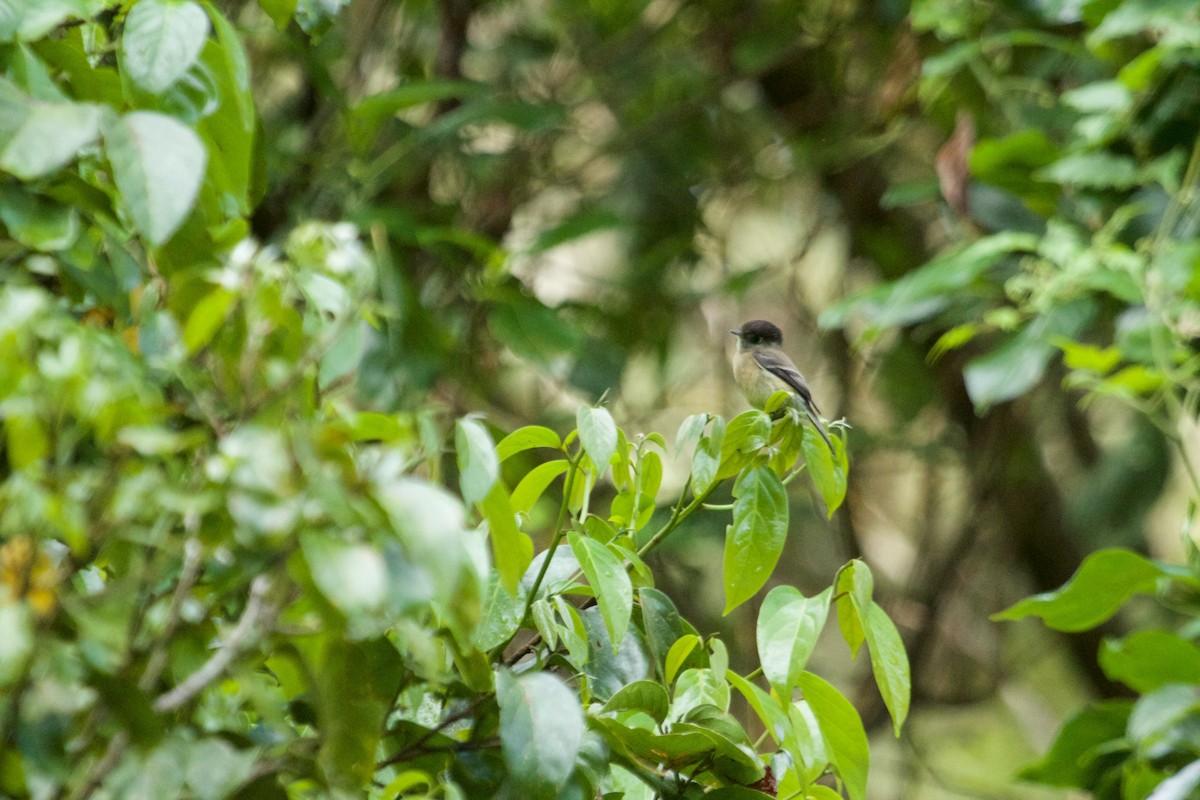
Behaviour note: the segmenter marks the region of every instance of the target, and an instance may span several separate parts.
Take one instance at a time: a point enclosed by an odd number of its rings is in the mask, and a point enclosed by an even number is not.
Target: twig
[[[144,671],[138,685],[144,691],[148,691],[154,687],[166,665],[169,643],[179,625],[182,607],[195,583],[199,575],[203,549],[199,539],[193,535],[184,541],[184,556],[179,578],[169,608],[165,626],[155,648],[149,657]],[[189,519],[185,525],[194,529],[195,523]]]
[[[271,588],[271,581],[268,575],[259,574],[252,582],[245,609],[234,628],[218,650],[204,664],[181,683],[171,690],[158,697],[153,706],[154,710],[161,713],[174,710],[189,702],[224,672],[255,632],[275,611],[267,602],[267,596]]]

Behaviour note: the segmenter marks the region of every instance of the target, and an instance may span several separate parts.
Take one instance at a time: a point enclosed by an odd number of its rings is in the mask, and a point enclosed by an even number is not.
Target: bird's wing
[[[759,351],[754,353],[754,359],[758,365],[783,381],[794,390],[809,408],[819,413],[814,401],[810,390],[804,377],[787,358],[770,352]]]

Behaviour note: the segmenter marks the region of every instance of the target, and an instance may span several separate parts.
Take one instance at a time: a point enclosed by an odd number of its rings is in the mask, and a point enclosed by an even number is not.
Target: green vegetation
[[[0,7],[0,796],[18,798],[724,798],[1027,797],[1034,783],[1115,800],[1188,798],[1200,790],[1200,550],[1197,537],[1200,296],[1200,22],[1192,3],[1137,0],[979,7],[971,3],[393,3],[386,0],[11,0]],[[921,714],[1001,695],[1002,685],[1064,723],[1055,740],[1019,765],[948,780],[922,752],[962,746]],[[718,332],[752,315],[778,318],[832,422],[833,451],[779,395],[767,410],[734,411]],[[1035,616],[1067,640],[1013,621]],[[821,349],[791,336],[820,330]]]

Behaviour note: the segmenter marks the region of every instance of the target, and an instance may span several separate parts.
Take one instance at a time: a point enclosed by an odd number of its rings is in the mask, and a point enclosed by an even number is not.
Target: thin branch
[[[209,660],[175,688],[161,695],[153,704],[154,710],[161,713],[176,710],[193,699],[224,672],[264,622],[276,613],[276,609],[266,601],[271,589],[271,580],[268,575],[260,574],[252,582],[245,609],[234,628]]]
[[[181,618],[181,610],[199,575],[203,550],[201,543],[193,532],[197,522],[192,519],[185,522],[193,534],[184,541],[184,557],[177,585],[170,604],[165,625],[155,648],[149,657],[144,671],[138,685],[144,691],[148,691],[154,687],[167,663],[168,645],[179,625]]]

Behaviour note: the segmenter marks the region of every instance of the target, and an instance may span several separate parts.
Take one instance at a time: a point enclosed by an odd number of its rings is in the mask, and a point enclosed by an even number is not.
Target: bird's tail
[[[820,418],[811,405],[807,403],[802,403],[805,413],[815,428],[825,441],[830,449],[831,455],[836,453],[830,437]]]

